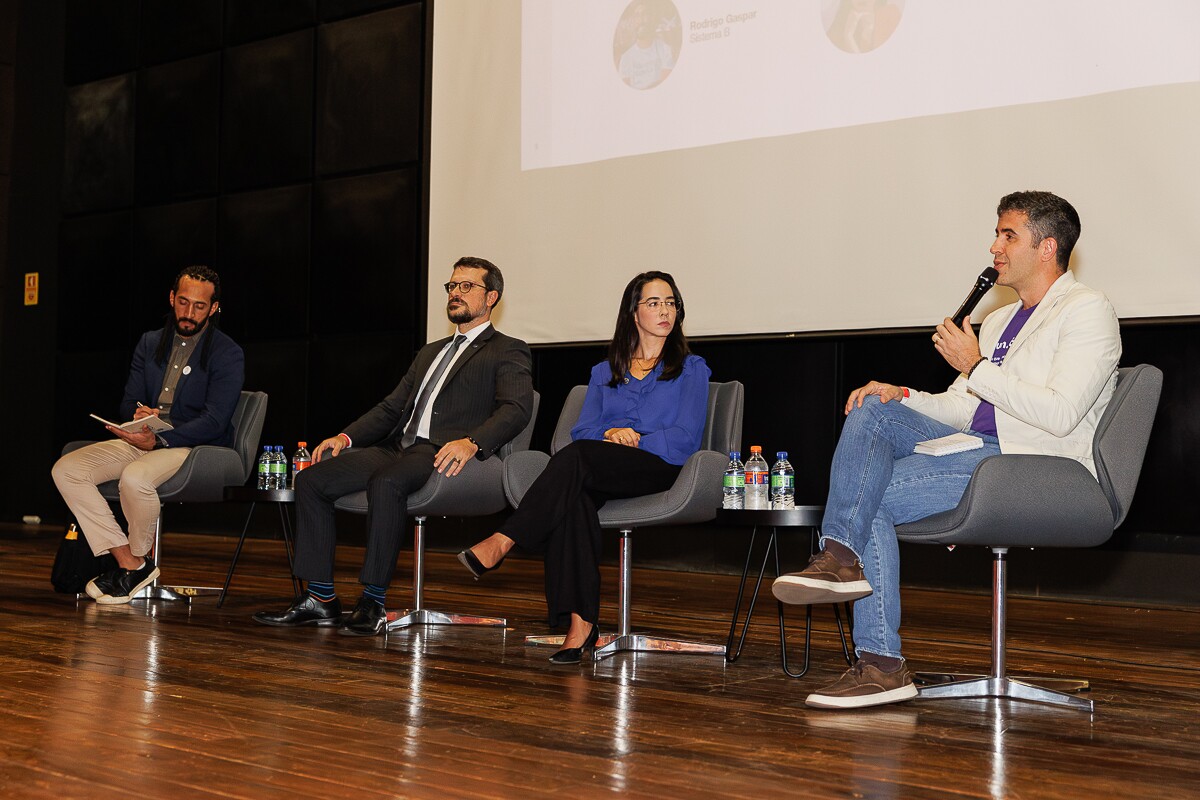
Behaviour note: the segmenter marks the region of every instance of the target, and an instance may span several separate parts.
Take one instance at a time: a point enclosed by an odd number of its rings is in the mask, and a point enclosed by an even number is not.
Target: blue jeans
[[[874,593],[855,602],[853,634],[857,653],[868,652],[896,658],[902,657],[900,634],[899,556],[895,526],[920,519],[956,507],[979,460],[1001,453],[995,436],[981,435],[985,446],[971,451],[938,457],[912,453],[916,443],[954,433],[958,430],[895,402],[882,403],[877,396],[868,396],[860,408],[854,408],[848,416],[833,457],[829,492],[822,527],[822,543],[830,539],[850,548],[860,559]]]

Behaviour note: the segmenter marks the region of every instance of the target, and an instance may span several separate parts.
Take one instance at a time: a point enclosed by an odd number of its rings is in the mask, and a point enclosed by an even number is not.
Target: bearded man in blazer
[[[262,624],[285,627],[338,625],[341,634],[373,635],[384,630],[384,595],[393,575],[406,524],[408,496],[423,486],[435,469],[450,478],[469,468],[472,459],[485,460],[518,434],[530,420],[533,404],[530,351],[526,343],[498,332],[489,319],[504,290],[501,270],[483,258],[463,257],[456,262],[448,284],[447,318],[458,326],[455,336],[428,344],[420,350],[403,379],[390,394],[337,435],[321,442],[313,453],[314,465],[296,475],[297,524],[295,573],[307,582],[308,591],[283,612],[259,612],[253,616]],[[345,619],[332,582],[336,539],[334,503],[339,497],[365,489],[368,495],[367,548],[360,579],[365,589],[353,612]]]

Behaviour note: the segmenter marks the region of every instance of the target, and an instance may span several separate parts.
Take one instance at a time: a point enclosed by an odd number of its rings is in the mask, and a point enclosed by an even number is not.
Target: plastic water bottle
[[[271,465],[271,483],[270,488],[275,489],[285,489],[287,486],[287,463],[282,446],[274,446],[274,458]]]
[[[291,488],[295,489],[295,480],[300,471],[311,466],[311,456],[309,452],[306,448],[306,442],[300,441],[298,444],[298,449],[292,457]]]
[[[272,460],[271,446],[263,445],[263,452],[258,459],[257,464],[257,489],[264,490],[269,488],[270,474],[270,464]]]
[[[730,451],[730,460],[723,477],[723,490],[722,509],[744,509],[746,488],[745,483],[745,468],[740,459],[740,451]]]
[[[745,469],[746,495],[745,508],[766,510],[770,508],[768,495],[769,471],[767,463],[762,455],[762,447],[757,445],[750,448],[751,458],[746,462]]]
[[[794,470],[787,459],[787,451],[778,451],[776,455],[776,461],[770,471],[770,496],[772,509],[791,509],[795,507],[794,495],[795,485],[795,477]]]

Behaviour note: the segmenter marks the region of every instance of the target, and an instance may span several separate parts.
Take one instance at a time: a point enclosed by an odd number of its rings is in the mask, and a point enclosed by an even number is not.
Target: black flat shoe
[[[471,572],[476,580],[480,579],[483,575],[500,567],[504,562],[506,556],[501,558],[496,564],[491,567],[485,567],[472,552],[469,548],[457,554],[458,560]]]
[[[599,637],[599,625],[593,624],[590,632],[581,647],[560,649],[547,659],[554,664],[577,664],[581,663],[584,651],[593,652]]]
[[[378,635],[385,629],[387,621],[384,606],[368,597],[361,597],[358,601],[354,611],[342,622],[338,632],[343,635],[370,636]]]
[[[342,613],[340,601],[336,598],[329,602],[322,602],[305,593],[304,597],[297,597],[289,608],[281,612],[258,612],[253,615],[255,621],[265,625],[281,627],[294,627],[310,625],[317,626],[334,626],[339,624]]]

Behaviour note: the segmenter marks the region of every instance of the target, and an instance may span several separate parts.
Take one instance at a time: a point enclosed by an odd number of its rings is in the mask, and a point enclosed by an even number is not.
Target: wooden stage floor
[[[1027,703],[975,700],[923,701],[848,713],[806,709],[803,697],[842,670],[830,609],[818,609],[812,672],[798,681],[781,675],[771,602],[761,604],[743,659],[729,666],[718,658],[627,654],[584,668],[551,667],[546,650],[523,647],[523,635],[542,631],[541,564],[510,559],[503,569],[475,583],[449,554],[431,556],[425,597],[430,608],[508,616],[509,629],[441,628],[368,639],[341,636],[330,630],[281,630],[258,626],[249,617],[255,610],[285,606],[290,594],[281,542],[250,542],[224,609],[211,600],[104,607],[54,594],[48,580],[57,532],[0,526],[0,720],[3,724],[0,798],[270,798],[287,796],[333,798],[683,797],[1058,798],[1197,797],[1200,789],[1200,612],[1019,599],[1009,605],[1010,672],[1091,678],[1095,715]],[[987,671],[990,602],[988,596],[909,590],[906,594],[906,653],[917,668],[966,667]],[[723,641],[737,583],[734,577],[635,571],[635,623],[649,630]],[[168,582],[220,584],[233,548],[232,539],[167,534]],[[339,584],[353,603],[359,548],[339,551]],[[389,606],[407,603],[410,553],[405,550]],[[609,601],[602,620],[611,627],[615,611]],[[610,601],[616,577],[604,575]]]

